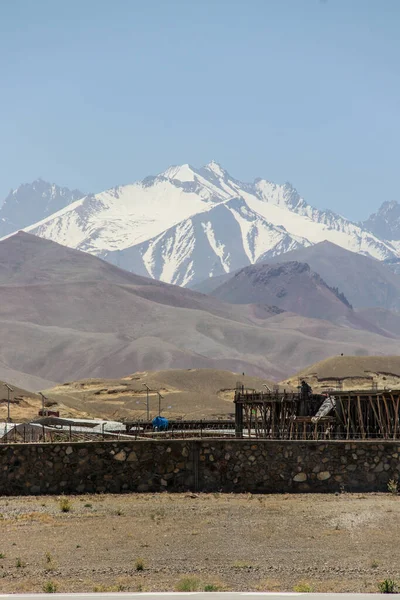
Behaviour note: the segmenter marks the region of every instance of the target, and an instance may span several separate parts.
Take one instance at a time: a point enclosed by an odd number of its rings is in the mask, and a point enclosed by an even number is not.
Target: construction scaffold
[[[239,386],[235,393],[235,437],[298,440],[348,439],[398,439],[400,435],[399,419],[400,399],[400,390],[336,391],[326,394],[313,394],[309,386],[304,386],[299,393],[274,391],[258,392],[245,390]]]

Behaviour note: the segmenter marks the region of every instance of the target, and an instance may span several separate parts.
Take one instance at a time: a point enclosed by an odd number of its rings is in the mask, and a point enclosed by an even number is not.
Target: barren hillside
[[[375,354],[397,353],[398,340],[389,332],[377,328],[366,330],[360,316],[352,325],[345,319],[343,326],[327,321],[308,318],[270,308],[265,304],[233,305],[209,296],[126,272],[95,257],[25,233],[20,233],[0,243],[0,376],[11,383],[32,390],[52,388],[54,383],[91,378],[119,378],[136,371],[200,368],[226,370],[277,380],[322,358],[343,352],[350,355],[368,354],[372,347]],[[333,304],[346,311],[347,307],[329,291]]]
[[[347,356],[335,356],[316,363],[302,370],[285,380],[281,385],[290,385],[296,387],[302,379],[307,381],[315,391],[322,391],[329,388],[335,388],[340,381],[344,390],[359,389],[370,389],[374,383],[381,389],[400,389],[400,356],[365,356],[361,357]]]
[[[272,381],[235,373],[210,369],[190,369],[180,370],[173,369],[160,371],[139,372],[120,379],[87,379],[60,385],[46,391],[46,395],[54,401],[74,409],[84,411],[92,416],[117,419],[121,418],[142,419],[146,418],[146,409],[147,393],[145,383],[150,387],[149,395],[150,417],[154,417],[158,412],[159,397],[158,392],[162,395],[161,406],[162,414],[168,417],[192,419],[227,417],[234,413],[233,401],[236,384],[240,382],[247,388],[261,390],[265,384],[272,389],[276,384]]]

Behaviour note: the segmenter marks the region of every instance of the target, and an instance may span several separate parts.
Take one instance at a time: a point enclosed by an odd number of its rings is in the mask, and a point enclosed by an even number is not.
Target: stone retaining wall
[[[43,444],[17,444],[0,446],[0,494],[9,495],[111,492],[116,493],[133,491],[138,492],[180,491],[184,490],[267,493],[300,492],[371,491],[386,491],[389,479],[398,477],[400,470],[400,443],[385,441],[377,443],[371,441],[343,442],[323,442],[220,440],[147,440],[137,441]]]

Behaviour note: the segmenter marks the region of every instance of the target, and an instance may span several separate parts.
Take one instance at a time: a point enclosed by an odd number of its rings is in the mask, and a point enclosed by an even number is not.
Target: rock
[[[122,450],[113,456],[114,460],[120,461],[121,462],[126,460],[126,452],[123,450]]]
[[[331,473],[328,471],[323,471],[317,474],[317,479],[321,481],[323,481],[328,479],[331,477]]]
[[[293,477],[293,481],[298,482],[303,482],[307,480],[307,476],[306,473],[302,472],[299,473]]]

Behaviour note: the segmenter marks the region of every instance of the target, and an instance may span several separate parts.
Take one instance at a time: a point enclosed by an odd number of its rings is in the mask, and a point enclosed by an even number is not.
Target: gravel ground
[[[0,498],[0,564],[1,592],[40,592],[55,585],[60,592],[123,591],[159,591],[213,586],[221,590],[288,591],[296,590],[366,592],[377,591],[377,582],[386,578],[400,579],[400,566],[398,562],[400,531],[400,498],[388,494],[282,495],[164,494],[99,495],[95,496]]]

